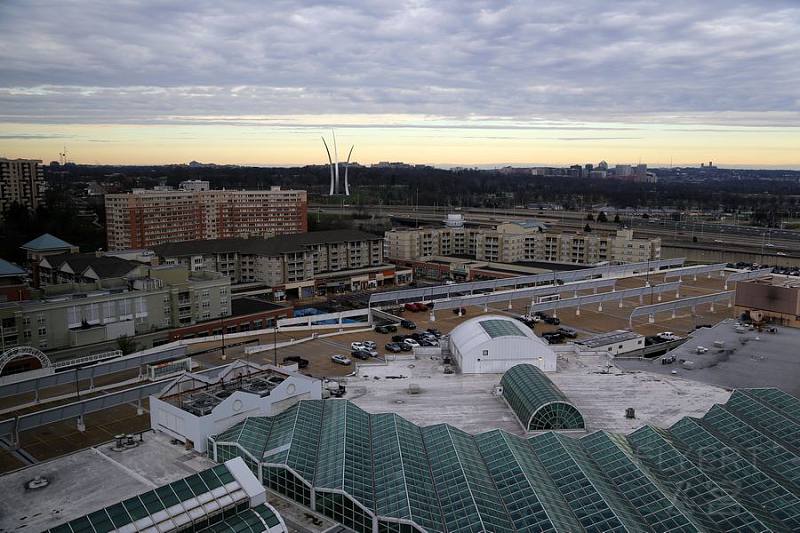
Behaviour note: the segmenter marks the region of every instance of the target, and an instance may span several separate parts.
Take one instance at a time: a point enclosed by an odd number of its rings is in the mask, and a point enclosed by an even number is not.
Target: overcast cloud
[[[281,116],[353,115],[352,124],[406,124],[408,116],[466,123],[470,121],[528,125],[537,121],[628,122],[800,126],[800,3],[795,0],[533,1],[506,3],[491,1],[402,1],[340,2],[212,0],[117,1],[99,0],[46,2],[30,0],[0,2],[0,121],[40,123],[206,123],[283,124]],[[291,120],[287,127],[319,126],[319,119]]]

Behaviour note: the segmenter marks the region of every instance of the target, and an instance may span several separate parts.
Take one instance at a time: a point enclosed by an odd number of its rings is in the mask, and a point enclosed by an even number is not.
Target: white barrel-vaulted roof
[[[450,335],[450,349],[463,373],[501,373],[522,362],[533,364],[545,371],[555,371],[556,356],[552,349],[523,323],[505,316],[497,315],[483,315],[468,320],[455,328]]]

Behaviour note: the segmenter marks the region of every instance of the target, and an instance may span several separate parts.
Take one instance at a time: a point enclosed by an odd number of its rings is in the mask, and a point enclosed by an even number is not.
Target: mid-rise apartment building
[[[43,169],[41,160],[17,159],[0,158],[0,218],[15,203],[25,207],[32,211],[44,205],[46,185],[44,178]]]
[[[23,345],[46,350],[85,346],[114,340],[122,336],[132,337],[167,329],[189,326],[202,322],[229,316],[231,312],[230,281],[226,277],[214,272],[191,272],[180,266],[147,267],[145,273],[134,270],[124,277],[104,278],[89,282],[84,278],[79,282],[53,284],[42,289],[35,299],[0,304],[0,350]]]
[[[307,232],[307,193],[301,190],[283,190],[275,186],[268,190],[209,190],[195,184],[188,190],[135,190],[131,193],[113,194],[106,195],[107,233],[108,248],[112,250],[146,248],[165,243],[206,239],[222,239],[259,236],[264,237]]]
[[[361,290],[381,285],[389,281],[407,283],[412,279],[395,279],[395,267],[384,262],[382,237],[356,230],[332,230],[274,237],[267,239],[236,239],[200,240],[159,245],[153,248],[164,264],[180,264],[191,270],[209,270],[221,273],[230,279],[232,283],[246,283],[259,282],[284,292],[292,291],[290,296],[307,297],[322,292],[336,291],[340,286],[342,290]]]
[[[391,259],[423,259],[438,256],[466,256],[481,261],[508,263],[545,261],[584,264],[592,264],[605,261],[616,262],[635,262],[659,259],[661,255],[660,239],[634,238],[632,230],[618,230],[615,234],[550,232],[535,223],[503,223],[494,229],[476,228],[427,228],[386,231],[387,256]]]

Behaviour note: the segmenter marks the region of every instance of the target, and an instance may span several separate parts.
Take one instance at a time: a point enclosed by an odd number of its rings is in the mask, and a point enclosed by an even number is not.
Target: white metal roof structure
[[[728,291],[728,284],[733,282],[744,281],[763,278],[766,277],[771,276],[773,273],[771,268],[764,268],[764,269],[736,272],[729,275],[725,281],[724,289]]]
[[[549,283],[563,283],[605,277],[621,277],[679,267],[684,264],[686,258],[673,258],[618,265],[607,265],[563,272],[556,272],[490,280],[393,291],[370,294],[369,306],[384,302],[399,303],[422,300],[429,301],[439,297],[449,298],[469,294],[477,290],[497,290],[501,288],[514,288]]]
[[[713,272],[720,272],[722,275],[727,265],[724,263],[718,263],[720,264],[702,265],[691,266],[674,269],[666,273],[664,279],[677,277],[680,279],[684,276],[693,276],[696,280],[696,276],[700,274],[707,274],[709,278]]]
[[[629,325],[633,323],[633,318],[640,316],[648,316],[652,319],[656,313],[662,312],[673,311],[673,313],[678,309],[696,306],[706,304],[713,304],[721,302],[726,302],[729,308],[733,305],[733,300],[735,296],[735,290],[710,294],[671,301],[637,307],[632,310],[629,319]]]
[[[641,287],[581,296],[575,298],[561,299],[546,302],[532,303],[531,308],[531,312],[540,311],[556,311],[560,309],[575,307],[579,308],[584,305],[597,304],[602,305],[603,302],[618,301],[638,297],[642,303],[644,298],[651,295],[660,299],[663,293],[675,292],[676,294],[680,291],[681,282],[675,281],[647,287]]]
[[[534,334],[528,327],[516,320],[501,315],[483,315],[466,321],[458,326],[451,332],[449,340],[450,350],[462,373],[502,373],[519,363],[530,363],[545,371],[556,371],[556,355],[548,345]]]

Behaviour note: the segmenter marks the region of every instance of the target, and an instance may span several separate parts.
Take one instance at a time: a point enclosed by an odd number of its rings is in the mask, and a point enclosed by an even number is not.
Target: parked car
[[[560,319],[556,317],[547,316],[543,319],[545,323],[553,325],[559,325],[560,323]]]
[[[562,327],[559,327],[556,331],[565,337],[574,339],[578,337],[578,332],[574,329],[567,327]]]
[[[365,347],[363,343],[358,341],[356,341],[351,343],[350,347],[352,351],[354,351],[364,349],[364,347]]]
[[[419,342],[412,338],[406,338],[403,342],[407,345],[413,348],[421,346]]]
[[[396,331],[396,327],[391,325],[380,325],[375,327],[375,331],[378,333],[388,334],[394,331]]]
[[[413,321],[407,320],[402,320],[400,325],[404,328],[414,330],[412,329],[416,329],[416,325]]]
[[[657,334],[657,337],[661,340],[666,342],[678,340],[681,338],[675,334],[674,333],[669,331],[664,331],[666,332],[661,332]]]
[[[298,369],[302,369],[307,368],[309,364],[309,360],[303,358],[299,356],[288,356],[283,358],[283,364],[292,364],[296,363],[298,365]]]
[[[405,303],[404,306],[405,310],[413,312],[416,312],[416,305],[413,303]]]
[[[408,352],[413,350],[413,347],[410,345],[404,342],[399,343],[399,345],[403,352]]]
[[[441,333],[438,329],[434,328],[429,328],[426,330],[429,334],[430,333],[438,338],[441,337],[442,334]]]
[[[377,348],[377,344],[373,341],[369,340],[366,340],[362,342],[363,346],[368,350],[374,350]]]
[[[390,342],[385,345],[385,349],[390,352],[394,353],[398,353],[402,351],[402,349],[399,343],[394,342]]]
[[[560,333],[554,332],[550,332],[542,334],[542,338],[546,340],[550,344],[557,344],[562,342],[564,338]]]
[[[391,337],[392,342],[397,343],[401,343],[406,337],[405,335],[395,335]]]
[[[354,350],[351,354],[352,357],[363,360],[368,360],[371,356],[371,354],[365,350]]]
[[[422,312],[428,310],[428,306],[426,304],[419,302],[418,302],[414,304],[416,313],[417,312]]]
[[[345,365],[349,365],[353,362],[349,358],[343,355],[336,354],[331,356],[331,360],[335,363]]]

